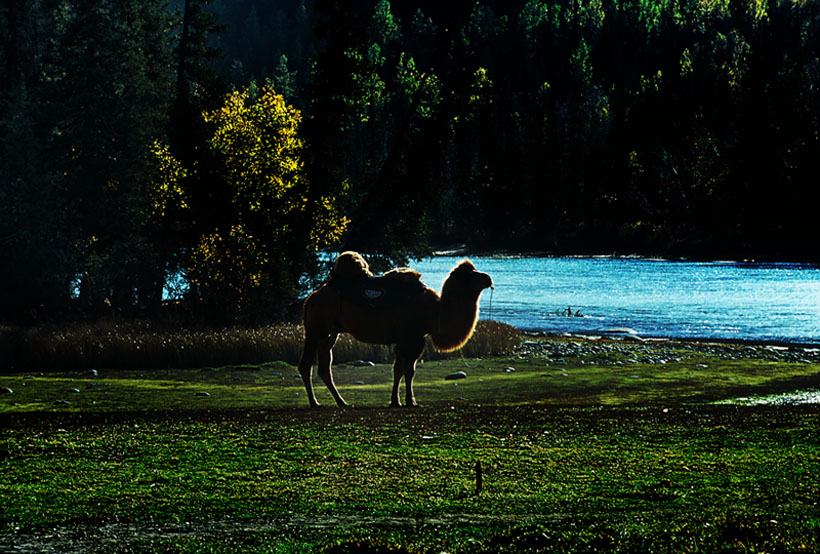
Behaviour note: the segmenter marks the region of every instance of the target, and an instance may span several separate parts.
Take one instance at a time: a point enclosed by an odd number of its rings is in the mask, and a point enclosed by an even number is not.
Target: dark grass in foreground
[[[386,410],[391,375],[388,363],[369,368],[339,367],[336,374],[342,392],[360,408],[308,410],[294,369],[286,364],[195,370],[102,372],[93,380],[74,373],[0,377],[15,394],[0,397],[0,506],[0,551],[52,532],[51,545],[65,538],[61,551],[140,552],[442,552],[814,552],[820,549],[820,443],[818,406],[760,406],[714,405],[711,401],[818,386],[818,364],[778,364],[764,359],[726,360],[689,352],[669,364],[610,365],[619,360],[508,358],[428,361],[419,368],[417,393],[422,409]],[[468,372],[465,381],[444,381],[444,375],[457,370]],[[476,496],[476,462],[481,462],[484,489]],[[331,400],[320,386],[320,399]]]
[[[414,411],[363,410],[310,413],[190,414],[177,420],[166,415],[151,421],[120,417],[106,423],[85,418],[26,424],[3,433],[3,483],[0,487],[6,530],[18,527],[137,522],[137,529],[186,521],[193,532],[183,540],[194,550],[240,537],[263,537],[273,545],[307,551],[351,536],[400,543],[415,551],[437,551],[433,546],[464,552],[481,552],[512,526],[511,543],[541,546],[597,544],[627,552],[637,543],[657,552],[700,552],[723,541],[735,551],[813,551],[818,545],[818,413],[808,408],[702,406],[669,410],[625,408],[433,408]],[[234,522],[236,528],[213,536],[207,531],[214,522]],[[475,496],[475,462],[484,467],[484,490]]]

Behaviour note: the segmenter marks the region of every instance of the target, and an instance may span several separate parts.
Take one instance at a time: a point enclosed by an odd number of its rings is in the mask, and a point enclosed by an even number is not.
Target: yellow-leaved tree
[[[210,131],[196,157],[183,172],[178,164],[163,162],[169,170],[157,183],[163,187],[165,202],[170,195],[186,204],[189,223],[189,243],[183,249],[190,297],[209,309],[211,315],[222,320],[267,319],[279,316],[299,296],[299,283],[318,249],[331,245],[339,239],[348,222],[338,211],[336,198],[313,195],[304,170],[303,156],[304,144],[298,133],[302,115],[271,88],[258,89],[247,89],[230,93],[221,108],[201,114]],[[167,157],[169,152],[156,149]],[[172,196],[167,191],[180,191]]]

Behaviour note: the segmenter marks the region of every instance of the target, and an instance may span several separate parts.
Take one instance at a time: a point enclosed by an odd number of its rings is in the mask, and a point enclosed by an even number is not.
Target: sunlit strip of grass
[[[682,403],[699,403],[759,395],[783,393],[817,386],[820,370],[819,364],[774,363],[766,360],[697,359],[690,362],[663,364],[598,365],[587,360],[569,360],[560,365],[540,359],[500,358],[476,359],[454,358],[446,360],[433,360],[419,364],[415,382],[416,399],[423,405],[448,407],[522,405],[558,406],[573,405],[640,405],[671,406]],[[102,371],[95,377],[85,377],[78,373],[52,373],[34,376],[19,374],[0,376],[0,386],[14,391],[0,395],[0,413],[35,412],[101,412],[171,410],[188,411],[230,409],[288,409],[307,405],[303,384],[294,365],[277,363],[205,369],[139,371],[135,370]],[[335,365],[334,376],[339,389],[348,401],[358,407],[382,407],[388,404],[393,378],[392,364],[384,363],[363,367],[340,363]],[[316,395],[323,404],[334,405],[333,401],[320,379],[314,377]],[[453,381],[446,380],[447,375],[462,371],[467,378]]]

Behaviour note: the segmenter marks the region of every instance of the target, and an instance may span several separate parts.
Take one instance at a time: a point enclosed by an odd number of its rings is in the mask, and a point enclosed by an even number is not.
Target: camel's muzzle
[[[487,288],[494,290],[494,285],[492,279],[488,274],[484,273],[480,274],[485,278],[485,282],[483,283],[482,284],[482,289]]]

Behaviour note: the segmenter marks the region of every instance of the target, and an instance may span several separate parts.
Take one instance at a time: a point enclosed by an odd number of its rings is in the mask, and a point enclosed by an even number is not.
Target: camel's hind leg
[[[332,362],[332,348],[336,341],[338,334],[332,334],[326,338],[319,341],[318,348],[318,373],[329,390],[338,406],[343,407],[348,406],[338,391],[336,387],[333,379],[331,366]]]
[[[401,405],[399,398],[399,389],[401,380],[404,373],[402,361],[397,357],[394,363],[393,371],[394,377],[393,385],[391,395],[390,407],[400,407]]]
[[[298,367],[298,369],[306,389],[308,401],[311,407],[318,407],[319,405],[315,396],[312,381],[312,366],[316,358],[318,343],[316,337],[306,334],[302,355]]]

